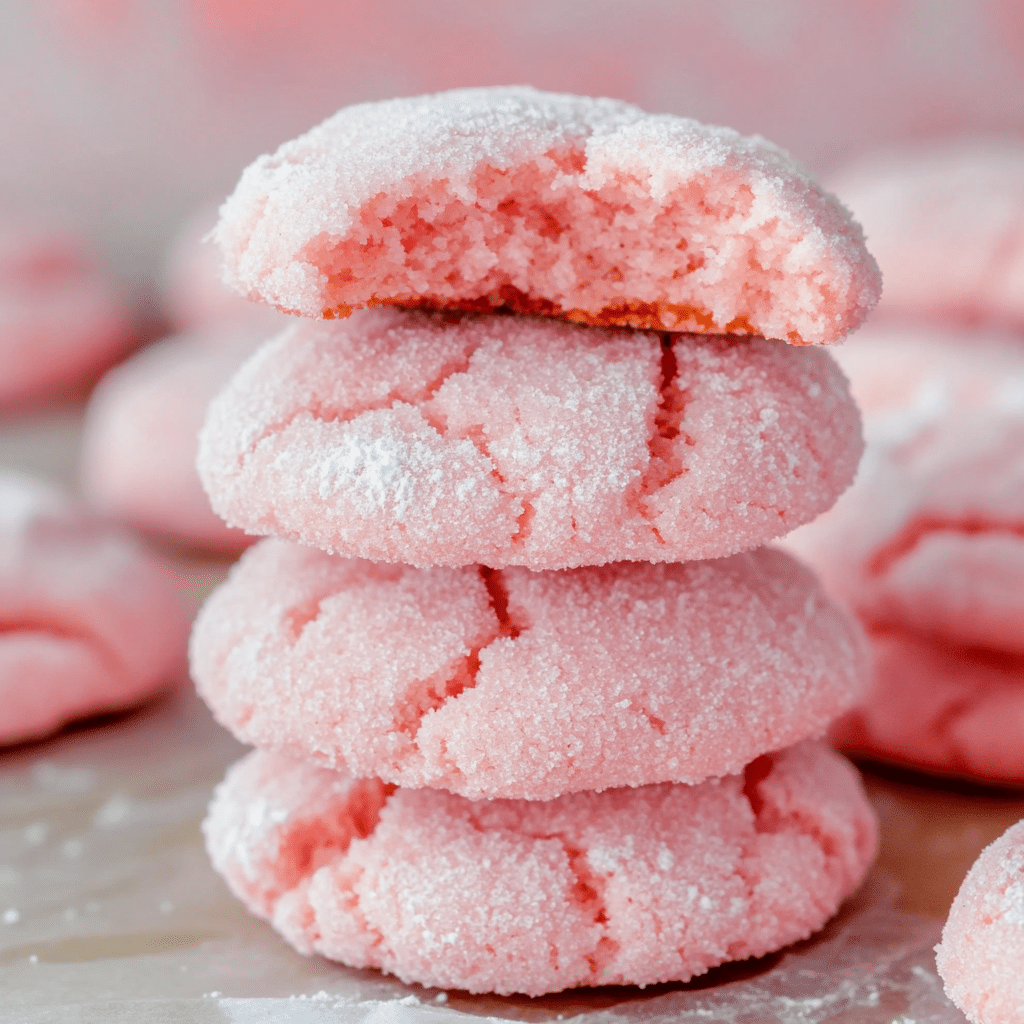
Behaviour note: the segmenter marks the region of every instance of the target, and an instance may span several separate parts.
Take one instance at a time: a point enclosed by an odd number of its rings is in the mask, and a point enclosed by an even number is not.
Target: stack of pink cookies
[[[259,749],[229,771],[204,825],[211,858],[234,892],[298,948],[428,985],[533,995],[573,986],[685,980],[722,961],[760,955],[812,933],[859,882],[875,850],[875,824],[853,769],[813,739],[859,696],[865,669],[860,632],[789,555],[760,546],[826,510],[851,480],[861,451],[858,414],[835,363],[818,348],[857,326],[877,297],[878,273],[847,213],[770,143],[622,104],[518,89],[475,89],[350,108],[246,170],[217,227],[229,281],[246,296],[307,317],[256,352],[211,407],[201,438],[199,468],[215,509],[236,527],[273,537],[250,550],[199,615],[192,641],[193,676],[220,722]]]

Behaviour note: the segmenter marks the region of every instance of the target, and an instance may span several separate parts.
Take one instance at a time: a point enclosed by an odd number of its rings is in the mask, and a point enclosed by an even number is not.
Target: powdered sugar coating
[[[79,386],[124,354],[130,343],[134,325],[132,316],[85,247],[63,231],[27,221],[0,223],[0,364],[0,406],[13,405]]]
[[[78,512],[46,485],[8,474],[0,478],[0,713],[0,743],[13,743],[41,736],[76,718],[129,706],[181,679],[188,627],[187,612],[165,569],[127,536]]]
[[[947,993],[973,1024],[1016,1024],[1024,1018],[1024,974],[1020,971],[1024,958],[1024,825],[1024,820],[1011,827],[982,852],[966,877],[953,904],[936,951],[936,963]]]
[[[622,563],[560,572],[500,571],[480,567],[419,569],[338,558],[313,549],[269,539],[247,553],[199,614],[192,638],[192,674],[218,719],[244,742],[401,785],[439,787],[473,798],[550,799],[567,792],[670,781],[691,783],[736,771],[761,754],[818,734],[859,696],[867,667],[856,624],[825,600],[812,576],[784,553],[765,549],[723,560],[670,564]]]
[[[836,737],[848,747],[929,768],[1007,781],[1024,781],[1019,731],[1024,720],[1024,639],[1020,627],[1024,610],[1024,357],[1018,348],[983,344],[951,345],[932,337],[888,335],[845,347],[838,357],[865,412],[866,454],[855,484],[826,515],[786,538],[784,544],[812,565],[831,594],[854,611],[868,629],[875,652],[874,680],[862,705],[836,728]]]
[[[932,321],[939,325],[990,325],[1024,329],[1024,146],[1018,138],[980,142],[955,142],[866,158],[833,179],[830,184],[863,223],[885,278],[885,290],[877,314],[897,320]]]
[[[758,339],[671,335],[577,326],[530,317],[435,314],[390,309],[361,311],[339,324],[301,323],[256,353],[212,405],[200,438],[199,471],[216,512],[248,532],[289,537],[341,554],[421,565],[516,565],[547,569],[628,559],[677,560],[715,557],[754,547],[807,521],[832,504],[853,477],[861,449],[859,418],[842,376],[827,353]]]
[[[197,438],[208,404],[262,339],[262,334],[249,327],[227,323],[208,326],[205,330],[171,338],[152,346],[107,373],[92,394],[83,425],[80,475],[84,493],[91,505],[106,514],[137,527],[191,544],[216,550],[239,551],[252,542],[243,532],[230,528],[213,512],[195,469]]]
[[[340,317],[363,305],[396,304],[542,313],[592,323],[672,330],[764,335],[802,344],[835,342],[859,324],[879,297],[879,273],[848,213],[784,152],[766,141],[670,115],[651,115],[621,102],[540,92],[524,87],[471,89],[351,106],[248,167],[221,211],[216,237],[225,254],[225,280],[240,293],[310,317]]]
[[[580,985],[642,984],[688,979],[725,960],[760,955],[802,938],[821,926],[862,879],[875,851],[876,825],[855,771],[837,755],[814,743],[755,761],[745,773],[691,787],[667,785],[574,795],[547,802],[499,801],[472,802],[442,791],[394,790],[260,751],[232,767],[215,797],[204,827],[210,857],[235,894],[302,952],[316,952],[358,967],[378,967],[409,982],[481,992],[540,994]]]

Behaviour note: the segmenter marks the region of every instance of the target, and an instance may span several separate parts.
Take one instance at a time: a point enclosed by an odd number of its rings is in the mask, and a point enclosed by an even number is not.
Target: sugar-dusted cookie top
[[[256,353],[211,406],[200,439],[199,470],[216,512],[250,533],[284,536],[346,555],[421,565],[519,565],[543,570],[627,559],[665,561],[715,557],[758,546],[810,520],[832,504],[853,477],[861,450],[859,416],[830,353],[768,340],[600,329],[537,317],[430,313],[376,308],[333,323],[303,321]]]
[[[398,789],[257,750],[232,767],[216,792],[203,828],[211,860],[234,894],[300,951],[395,974],[407,982],[479,992],[542,994],[576,986],[646,984],[691,978],[726,960],[759,956],[805,937],[822,926],[865,875],[877,845],[876,821],[854,768],[823,745],[811,742],[753,762],[744,773],[691,786],[672,785],[578,793],[550,801],[470,801],[444,791]]]
[[[1018,1024],[1024,1017],[1024,875],[1024,820],[1010,827],[1004,834],[983,850],[967,875],[955,899],[936,951],[936,964],[948,995],[973,1024]]]
[[[562,317],[586,323],[713,333],[757,334],[803,344],[835,343],[860,323],[878,298],[881,278],[860,231],[845,209],[783,151],[764,139],[670,115],[651,115],[621,102],[507,87],[470,89],[352,106],[250,166],[223,207],[216,235],[225,256],[225,280],[239,292],[301,315],[334,319],[364,305],[413,305],[489,311],[498,308]]]
[[[568,792],[668,781],[692,783],[739,770],[759,755],[816,735],[859,697],[867,669],[859,629],[824,597],[811,573],[780,551],[764,549],[719,560],[651,565],[632,562],[557,572],[471,567],[419,569],[334,557],[307,547],[269,539],[249,551],[207,603],[195,624],[191,646],[193,678],[218,719],[246,743],[402,785],[440,787],[475,799],[505,797],[547,800]]]

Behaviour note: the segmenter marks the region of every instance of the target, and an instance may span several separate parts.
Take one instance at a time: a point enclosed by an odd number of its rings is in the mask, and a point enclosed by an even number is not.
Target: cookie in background
[[[294,319],[260,304],[245,301],[221,283],[220,253],[207,237],[216,221],[216,207],[212,203],[197,210],[179,228],[168,247],[161,286],[166,321],[177,331],[107,373],[93,392],[83,424],[80,473],[80,485],[89,503],[101,512],[134,527],[190,547],[236,555],[251,542],[241,530],[230,528],[212,510],[195,471],[197,436],[211,399],[224,387],[248,356]]]
[[[65,229],[37,220],[0,219],[0,365],[0,412],[34,402],[80,394],[104,369],[126,355],[135,339],[137,320],[86,244]]]
[[[230,528],[212,510],[195,468],[198,434],[209,404],[264,336],[249,325],[227,321],[157,342],[107,373],[92,393],[82,427],[79,482],[89,506],[120,522],[186,546],[227,553],[238,553],[252,541],[241,530]]]
[[[184,601],[166,567],[147,552],[130,535],[86,513],[50,484],[5,472],[0,475],[0,612],[6,625],[0,637],[0,746],[40,738],[77,719],[129,708],[183,680],[189,618]]]
[[[882,270],[885,290],[871,322],[908,326],[923,322],[940,328],[978,328],[1007,332],[1024,339],[1024,138],[995,138],[983,141],[958,141],[885,152],[863,158],[830,178],[829,185],[862,223],[870,246]]]
[[[787,537],[782,543],[817,570],[828,592],[857,615],[869,636],[873,654],[873,682],[863,702],[835,725],[832,735],[844,749],[931,771],[1001,783],[1024,784],[1024,442],[1024,350],[1011,342],[969,334],[900,333],[864,332],[836,354],[864,414],[866,452],[854,484],[829,512]]]

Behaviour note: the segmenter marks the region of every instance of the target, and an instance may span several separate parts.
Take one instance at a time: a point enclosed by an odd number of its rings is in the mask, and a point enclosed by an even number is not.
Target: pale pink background
[[[0,207],[43,208],[68,215],[96,237],[125,279],[145,281],[175,221],[210,196],[224,196],[247,161],[351,102],[465,85],[525,82],[549,89],[619,96],[652,110],[674,112],[767,135],[823,173],[866,151],[909,141],[967,134],[1024,134],[1024,5],[1018,0],[525,0],[0,0]]]

